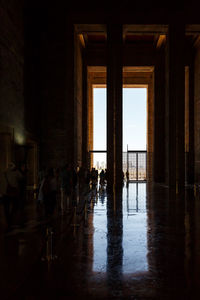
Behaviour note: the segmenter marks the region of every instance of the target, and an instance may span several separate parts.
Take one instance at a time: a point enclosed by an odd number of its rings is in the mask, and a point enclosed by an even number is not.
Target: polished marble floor
[[[43,299],[178,299],[200,299],[200,197],[198,193],[194,195],[193,189],[186,189],[184,193],[178,194],[164,187],[147,185],[146,183],[131,183],[120,191],[109,196],[104,188],[93,189],[88,194],[76,195],[67,211],[62,217],[57,210],[51,220],[46,220],[35,208],[35,203],[31,201],[26,211],[26,220],[23,227],[13,226],[13,230],[9,233],[1,231],[0,270],[0,279],[1,299],[18,299],[22,300]]]

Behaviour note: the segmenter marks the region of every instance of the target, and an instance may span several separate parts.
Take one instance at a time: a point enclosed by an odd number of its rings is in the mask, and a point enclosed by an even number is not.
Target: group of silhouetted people
[[[65,211],[66,204],[67,200],[73,193],[76,188],[77,184],[77,173],[74,168],[67,164],[60,168],[54,169],[52,168],[48,169],[44,168],[40,172],[40,180],[38,190],[37,204],[38,208],[43,203],[45,211],[45,216],[52,215],[54,211],[59,197],[60,202],[59,206],[62,212]]]
[[[88,191],[88,187],[93,187],[97,185],[99,176],[98,171],[94,167],[90,170],[82,167],[77,171],[69,164],[65,164],[62,168],[58,169],[44,169],[40,171],[40,182],[39,184],[37,201],[38,205],[43,204],[44,206],[46,216],[47,215],[51,215],[54,211],[57,203],[60,210],[62,214],[65,214],[70,201],[73,201],[78,186],[80,192],[83,191]],[[106,183],[107,177],[107,173],[105,169],[100,172],[100,184],[103,185]]]
[[[107,172],[106,168],[104,172],[103,168],[99,174],[98,170],[93,167],[90,171],[90,169],[85,169],[81,167],[78,173],[79,183],[80,185],[85,184],[89,186],[90,185],[93,187],[97,185],[99,177],[101,177],[100,178],[99,182],[101,186],[102,185],[106,184],[107,180]]]
[[[38,175],[39,182],[36,191],[37,205],[37,209],[44,212],[46,216],[50,216],[54,213],[56,206],[60,209],[61,213],[65,213],[69,203],[75,196],[78,187],[79,192],[85,191],[87,192],[89,187],[96,187],[99,178],[100,186],[104,186],[107,181],[107,171],[101,170],[100,175],[97,169],[93,168],[91,170],[80,167],[77,172],[70,164],[66,164],[61,168],[47,168],[45,167],[41,169]],[[27,173],[28,171],[24,163],[17,168],[14,163],[10,163],[6,171],[2,172],[0,175],[0,199],[3,204],[5,216],[8,226],[12,223],[13,218],[19,210],[22,212],[24,208],[26,199],[27,181]]]

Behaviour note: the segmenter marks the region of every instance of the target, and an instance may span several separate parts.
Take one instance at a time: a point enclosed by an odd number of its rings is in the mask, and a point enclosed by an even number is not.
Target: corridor
[[[193,190],[187,189],[185,195],[178,196],[161,187],[151,187],[145,183],[132,183],[124,187],[122,193],[108,195],[105,188],[94,188],[84,195],[78,195],[66,215],[61,218],[55,215],[51,221],[49,230],[52,234],[52,239],[49,245],[44,231],[50,224],[37,217],[37,223],[35,227],[27,223],[23,229],[14,230],[6,235],[1,234],[2,247],[1,252],[1,299],[38,299],[182,299],[198,299],[195,293],[199,291],[200,234],[200,202],[198,192],[195,198]],[[50,254],[50,259],[46,258]]]

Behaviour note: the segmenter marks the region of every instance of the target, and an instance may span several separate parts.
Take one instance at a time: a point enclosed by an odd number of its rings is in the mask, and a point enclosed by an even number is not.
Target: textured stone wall
[[[41,122],[40,145],[40,161],[41,165],[52,167],[60,166],[61,165],[68,161],[67,152],[68,147],[73,147],[72,142],[68,138],[70,135],[67,130],[67,124],[70,120],[70,111],[73,115],[73,108],[68,101],[66,91],[66,72],[67,68],[66,61],[66,47],[64,38],[54,36],[54,44],[51,40],[51,33],[49,33],[43,49],[44,53],[42,57],[42,69],[43,75],[41,79]],[[73,130],[73,125],[70,129]]]
[[[43,24],[45,21],[45,16],[41,6],[40,10],[34,7],[32,0],[28,2],[26,2],[25,12],[24,29],[24,86],[25,108],[25,125],[26,129],[32,136],[37,137],[37,142],[39,141],[38,138],[40,131],[40,124],[41,100],[41,84],[42,78],[44,74],[41,68],[42,64],[42,60],[43,46],[45,42],[45,38],[44,34],[45,28]]]
[[[15,141],[18,143],[23,143],[25,138],[24,131],[24,86],[23,82],[24,74],[24,52],[23,11],[23,1],[1,1],[0,6],[0,130],[5,132],[5,130],[14,132]]]
[[[81,48],[78,37],[75,33],[73,23],[69,21],[68,11],[61,6],[54,6],[49,3],[45,5],[45,1],[39,4],[37,1],[30,4],[26,14],[26,31],[25,58],[26,84],[25,86],[26,98],[31,101],[26,101],[26,127],[38,137],[39,147],[39,156],[40,166],[53,167],[60,167],[67,163],[71,163],[75,165],[81,164],[82,156],[82,57]]]
[[[75,158],[74,127],[75,106],[74,101],[74,28],[72,23],[68,22],[67,16],[67,12],[57,11],[50,7],[48,12],[44,11],[43,32],[40,42],[40,63],[39,72],[40,80],[39,84],[40,96],[40,133],[40,165],[50,167],[60,167],[67,163],[73,163]],[[56,22],[52,22],[52,20],[56,20]]]
[[[200,46],[196,51],[195,63],[194,68],[195,75],[194,76],[194,120],[195,140],[195,147],[194,145],[195,153],[195,182],[200,182]]]
[[[36,41],[37,30],[33,33],[36,28],[33,29],[28,9],[23,0],[6,0],[0,2],[0,170],[5,170],[10,161],[14,161],[17,165],[23,162],[27,162],[28,174],[28,185],[33,186],[37,181],[38,164],[37,153],[38,130],[35,129],[40,125],[38,110],[39,112],[38,104],[40,100],[39,96],[39,91],[36,85],[38,77],[36,76],[35,67],[37,64],[36,50],[33,46]]]
[[[82,49],[82,48],[78,34],[76,34],[75,37],[75,83],[74,87],[75,93],[74,103],[75,107],[75,116],[74,121],[75,137],[74,142],[75,140],[74,150],[75,148],[75,156],[74,158],[76,167],[77,166],[81,166],[82,164],[82,112],[83,92],[83,80],[82,76],[83,72]]]
[[[153,132],[154,140],[153,163],[153,178],[155,182],[161,183],[165,182],[165,168],[166,170],[165,161],[165,66],[164,62],[165,58],[163,46],[163,48],[157,50],[156,61],[154,75],[154,106],[154,128],[153,126],[154,134]]]

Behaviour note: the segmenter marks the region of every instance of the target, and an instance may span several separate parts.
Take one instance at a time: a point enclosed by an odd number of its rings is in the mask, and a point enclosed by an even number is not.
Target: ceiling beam
[[[130,67],[126,66],[128,67],[123,67],[123,72],[130,72],[132,73],[139,72],[143,73],[141,72],[151,72],[151,74],[154,70],[154,66],[134,66]]]
[[[106,33],[106,25],[104,24],[76,24],[74,25],[77,33],[80,34],[86,33],[90,34],[88,33],[95,34]]]
[[[125,24],[123,27],[123,32],[126,34],[131,33],[135,35],[135,34],[144,35],[164,34],[166,34],[168,30],[168,26],[166,25],[156,25],[148,24],[150,25],[140,24],[142,25],[134,24]]]
[[[187,24],[186,23],[185,28],[186,35],[200,34],[200,24]]]

